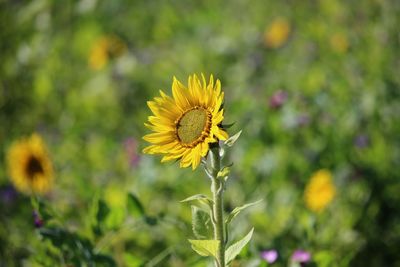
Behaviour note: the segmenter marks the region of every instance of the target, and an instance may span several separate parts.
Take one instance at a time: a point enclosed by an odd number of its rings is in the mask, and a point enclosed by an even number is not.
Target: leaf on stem
[[[143,206],[139,199],[133,194],[131,193],[128,194],[127,203],[128,212],[134,216],[141,217],[145,215],[145,211]]]
[[[227,139],[224,143],[226,145],[230,147],[233,146],[233,145],[237,140],[240,136],[242,132],[242,130],[239,131],[239,132]]]
[[[207,206],[212,210],[212,207],[214,202],[210,198],[205,195],[201,194],[198,194],[191,196],[185,199],[180,201],[181,203],[186,202],[194,201],[198,201],[203,204]]]
[[[232,122],[234,123],[224,124],[223,124],[220,126],[224,129],[228,129],[232,127],[236,122]]]
[[[239,207],[236,207],[228,216],[225,221],[226,224],[228,224],[243,210],[251,206],[258,204],[263,200],[261,198],[260,200],[250,203],[244,205]]]
[[[200,255],[205,257],[210,256],[215,257],[215,259],[218,252],[220,244],[220,241],[218,240],[189,240],[191,239],[187,240],[191,243],[193,250],[197,252]]]
[[[193,232],[196,237],[196,238],[203,239],[212,238],[213,234],[213,227],[211,219],[209,213],[195,206],[192,206],[192,226]]]
[[[252,236],[254,229],[253,227],[250,232],[243,238],[237,242],[231,245],[225,252],[225,257],[226,263],[228,263],[234,259],[241,251],[246,245],[250,240]]]
[[[99,199],[98,202],[98,207],[96,215],[97,223],[100,224],[104,221],[110,212],[110,209],[106,203],[101,199]]]
[[[225,167],[224,167],[218,172],[217,177],[218,178],[224,178],[228,176],[230,172],[230,168],[227,166]]]

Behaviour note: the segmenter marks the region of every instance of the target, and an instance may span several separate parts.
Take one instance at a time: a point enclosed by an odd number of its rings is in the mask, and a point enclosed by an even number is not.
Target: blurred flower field
[[[224,124],[234,123],[227,131],[231,136],[242,129],[242,134],[226,157],[233,162],[224,201],[226,214],[244,203],[264,200],[241,213],[231,224],[232,240],[242,237],[254,226],[253,238],[230,266],[260,267],[271,266],[400,266],[400,2],[392,0],[333,1],[161,1],[91,0],[69,1],[34,0],[30,1],[0,0],[0,266],[70,266],[189,267],[214,266],[211,259],[194,254],[187,239],[193,239],[190,204],[179,202],[191,195],[210,192],[209,180],[200,168],[180,168],[180,162],[159,163],[163,157],[144,154],[142,150],[149,145],[142,137],[151,132],[144,125],[151,113],[147,101],[159,96],[159,89],[172,96],[171,87],[174,77],[187,86],[189,74],[220,79],[224,95]]]

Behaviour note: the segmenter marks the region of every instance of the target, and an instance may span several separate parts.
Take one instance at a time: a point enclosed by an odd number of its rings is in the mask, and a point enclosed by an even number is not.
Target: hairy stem
[[[223,207],[223,203],[224,181],[217,177],[219,171],[221,167],[220,161],[221,161],[219,154],[219,147],[211,150],[211,154],[212,180],[212,185],[211,189],[213,194],[213,202],[214,200],[213,209],[213,216],[215,221],[213,225],[214,227],[214,239],[220,241],[219,252],[218,250],[216,261],[216,266],[225,267],[225,245],[224,228]]]

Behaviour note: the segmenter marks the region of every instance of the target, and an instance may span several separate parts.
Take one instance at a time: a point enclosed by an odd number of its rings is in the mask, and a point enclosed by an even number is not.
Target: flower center
[[[177,135],[182,144],[192,146],[196,145],[200,139],[204,139],[208,132],[211,124],[211,114],[204,109],[200,107],[196,107],[192,109],[185,112],[178,121],[176,128]]]
[[[35,157],[33,156],[31,156],[28,162],[26,169],[27,174],[30,179],[32,179],[34,178],[36,174],[43,174],[44,172],[41,162]]]

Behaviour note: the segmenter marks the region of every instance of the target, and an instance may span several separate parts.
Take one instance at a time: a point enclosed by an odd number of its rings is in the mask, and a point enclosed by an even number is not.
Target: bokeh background
[[[43,202],[65,231],[86,240],[95,251],[113,258],[118,266],[212,266],[210,261],[192,252],[186,239],[192,238],[190,205],[178,202],[195,193],[208,193],[210,184],[202,170],[179,169],[178,164],[160,164],[160,158],[140,153],[146,143],[140,138],[148,132],[143,125],[150,113],[145,101],[157,96],[159,89],[170,92],[173,75],[186,84],[188,74],[212,74],[221,80],[225,96],[225,122],[234,124],[229,130],[231,135],[243,129],[242,135],[228,155],[234,164],[226,193],[225,205],[228,213],[236,206],[262,198],[263,202],[240,215],[232,226],[232,239],[239,239],[254,225],[254,238],[231,266],[268,266],[259,253],[273,248],[280,254],[273,266],[289,266],[294,249],[303,249],[312,255],[309,266],[400,266],[400,1],[384,0],[348,1],[245,1],[241,0],[167,1],[88,0],[72,1],[37,0],[0,0],[0,266],[106,266],[88,264],[83,258],[72,260],[73,256],[56,246],[35,227],[30,197],[17,192],[10,181],[6,166],[7,149],[16,140],[36,132],[45,140],[55,169],[55,183],[51,192],[43,197]],[[322,212],[314,212],[305,205],[304,190],[311,176],[321,168],[331,172],[336,190],[335,197]]]

